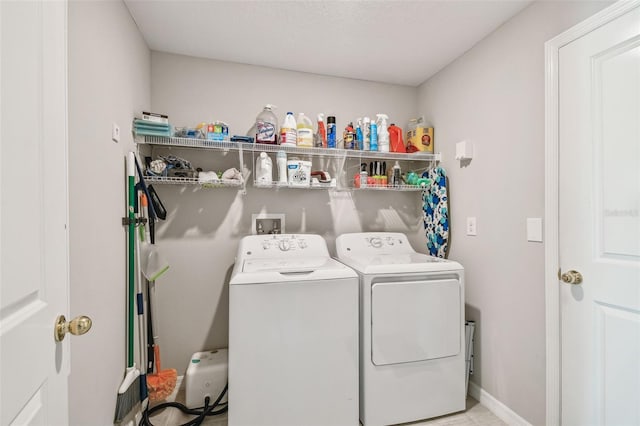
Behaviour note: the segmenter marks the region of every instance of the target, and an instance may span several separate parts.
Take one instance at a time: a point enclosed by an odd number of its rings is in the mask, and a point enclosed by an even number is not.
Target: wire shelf
[[[406,185],[406,184],[394,186],[392,185],[372,185],[374,184],[363,187],[353,187],[350,189],[357,191],[370,191],[368,190],[375,191],[421,191],[425,188],[414,185]]]
[[[312,184],[309,186],[291,186],[287,183],[283,183],[275,181],[270,183],[263,183],[255,181],[253,183],[254,188],[261,189],[288,189],[319,190],[327,190],[336,189],[335,182],[333,185],[330,183],[322,183]]]
[[[243,184],[240,180],[222,179],[216,181],[202,182],[197,178],[173,177],[145,176],[145,182],[150,183],[161,184],[184,185],[198,185],[204,188],[210,188],[239,187]]]
[[[164,146],[224,150],[242,150],[248,152],[263,152],[274,153],[281,151],[291,154],[325,157],[352,158],[359,158],[390,160],[418,161],[439,162],[441,159],[441,154],[420,152],[412,153],[404,153],[350,150],[328,148],[304,147],[270,144],[259,144],[240,142],[231,142],[230,140],[218,141],[190,138],[165,137],[157,136],[145,136],[136,138],[136,144],[160,145]]]

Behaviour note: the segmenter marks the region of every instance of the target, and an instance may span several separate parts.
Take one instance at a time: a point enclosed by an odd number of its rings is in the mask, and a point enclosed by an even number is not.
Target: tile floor
[[[473,398],[468,397],[466,403],[466,410],[462,412],[418,422],[406,423],[405,426],[506,426],[506,423],[501,420],[485,407]],[[175,426],[183,424],[194,418],[194,416],[185,415],[180,410],[169,408],[154,414],[151,418],[151,422],[156,426]],[[227,426],[227,413],[207,418],[203,423],[204,426]],[[168,399],[180,402],[184,402],[184,387],[178,383],[178,390]]]

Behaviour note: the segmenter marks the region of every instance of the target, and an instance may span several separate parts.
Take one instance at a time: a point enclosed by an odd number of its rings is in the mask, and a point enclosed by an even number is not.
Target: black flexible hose
[[[227,392],[228,385],[227,383],[218,397],[210,407],[210,397],[206,396],[204,407],[193,409],[188,408],[183,404],[175,402],[167,402],[153,407],[144,411],[139,426],[154,426],[151,422],[149,416],[155,412],[167,408],[177,408],[186,414],[196,415],[197,417],[184,424],[179,426],[200,426],[207,416],[212,416],[222,414],[228,411],[228,405],[226,405],[219,410],[215,411],[214,410],[220,403],[221,400]]]

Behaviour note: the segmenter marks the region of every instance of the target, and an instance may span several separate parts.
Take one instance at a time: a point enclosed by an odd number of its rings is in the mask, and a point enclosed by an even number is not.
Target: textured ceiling
[[[472,1],[446,0],[418,1],[393,0],[379,1],[332,1],[310,0],[287,1],[265,0],[260,1],[228,0],[193,1],[161,0],[124,0],[150,48],[157,51],[319,74],[415,86],[421,83],[458,57],[529,4],[531,0]]]

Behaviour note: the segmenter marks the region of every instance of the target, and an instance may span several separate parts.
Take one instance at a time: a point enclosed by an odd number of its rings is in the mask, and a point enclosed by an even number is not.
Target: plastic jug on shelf
[[[255,136],[255,142],[257,143],[276,144],[278,131],[277,119],[272,110],[276,106],[269,104],[267,104],[256,118],[255,127],[255,134],[250,136]]]
[[[313,147],[314,136],[313,133],[313,125],[310,119],[303,113],[299,113],[297,121],[297,146],[302,147]]]
[[[266,152],[261,152],[259,156],[256,161],[255,177],[255,181],[257,185],[261,185],[263,186],[272,184],[272,161]]]
[[[297,140],[297,124],[292,112],[287,112],[286,116],[280,131],[280,144],[286,146],[296,146]]]
[[[389,136],[390,140],[390,148],[391,152],[406,153],[406,148],[403,139],[403,133],[402,129],[394,124],[391,124],[388,129]]]

